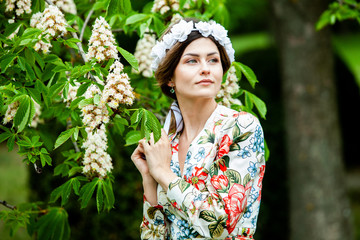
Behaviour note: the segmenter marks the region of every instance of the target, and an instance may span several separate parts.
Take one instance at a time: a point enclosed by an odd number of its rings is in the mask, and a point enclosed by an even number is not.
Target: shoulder
[[[237,111],[224,106],[219,105],[218,117],[221,122],[221,126],[220,131],[223,132],[228,132],[229,130],[233,130],[233,128],[240,128],[241,132],[254,131],[259,127],[261,128],[260,122],[259,122],[258,118],[253,115],[253,114],[243,111]]]

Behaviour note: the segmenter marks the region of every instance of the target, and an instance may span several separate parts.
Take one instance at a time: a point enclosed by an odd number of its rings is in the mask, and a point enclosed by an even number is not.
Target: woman
[[[141,239],[190,239],[194,238],[233,239],[253,239],[260,204],[262,181],[265,167],[263,133],[259,121],[251,114],[244,112],[238,112],[217,104],[214,99],[220,88],[222,78],[234,59],[234,51],[225,29],[215,22],[199,22],[189,19],[178,22],[168,29],[152,51],[154,72],[163,92],[175,100],[167,117],[164,128],[160,140],[155,143],[153,137],[148,141],[141,139],[131,158],[143,177],[144,199],[144,214],[141,230]]]

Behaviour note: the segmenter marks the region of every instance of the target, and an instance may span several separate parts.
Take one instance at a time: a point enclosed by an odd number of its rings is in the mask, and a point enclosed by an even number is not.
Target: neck
[[[211,98],[207,99],[199,99],[195,100],[183,99],[178,99],[178,103],[180,108],[184,123],[184,127],[182,135],[188,140],[192,141],[198,134],[203,128],[206,122],[216,108],[217,104],[214,99]]]

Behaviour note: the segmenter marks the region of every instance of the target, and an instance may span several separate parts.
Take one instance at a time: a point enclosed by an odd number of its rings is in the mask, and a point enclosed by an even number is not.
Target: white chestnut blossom
[[[108,123],[109,121],[108,111],[105,104],[91,104],[84,106],[81,110],[82,121],[85,126],[89,127],[89,129],[93,130],[98,127],[105,123]],[[101,96],[101,92],[99,88],[95,85],[91,85],[87,90],[84,95],[86,99],[92,98],[96,96],[97,95]]]
[[[30,14],[31,12],[31,0],[6,0],[6,6],[5,11],[8,12],[12,12],[14,9],[16,14],[18,16],[19,16],[25,13]]]
[[[239,91],[238,79],[236,75],[236,71],[234,66],[231,66],[228,72],[226,80],[221,86],[220,90],[217,95],[216,98],[218,102],[227,107],[231,107],[232,104],[241,105],[242,105],[241,101],[238,99],[231,97]]]
[[[3,124],[6,124],[12,121],[13,119],[14,118],[19,106],[19,102],[18,101],[14,101],[16,102],[13,102],[9,104],[3,120]]]
[[[41,13],[37,13],[32,15],[30,22],[30,26],[42,30],[42,34],[39,35],[39,41],[35,44],[34,49],[37,51],[41,51],[46,54],[52,46],[50,42],[51,38],[64,35],[67,33],[66,26],[67,28],[67,23],[62,12],[55,6],[50,5]],[[45,38],[45,41],[41,40]]]
[[[16,101],[9,104],[3,120],[3,124],[6,124],[12,121],[14,118],[16,114],[20,104],[19,101]],[[32,119],[31,123],[28,125],[31,127],[36,128],[38,124],[39,123],[44,122],[40,119],[41,111],[41,106],[35,101],[31,98],[31,101],[33,101],[35,110],[35,114]]]
[[[90,128],[86,128],[87,136],[86,140],[81,147],[85,149],[85,153],[83,161],[83,172],[86,176],[91,177],[97,177],[102,178],[106,177],[107,173],[111,171],[113,167],[112,162],[110,155],[106,152],[107,148],[107,142],[106,129],[104,123],[98,128],[92,131]]]
[[[110,68],[110,73],[108,74],[106,82],[101,99],[101,104],[105,104],[107,103],[109,107],[113,109],[117,109],[120,104],[133,105],[134,95],[133,90],[131,86],[129,81],[130,79],[127,74],[123,72],[123,65],[117,60],[116,59]]]
[[[138,61],[139,65],[139,71],[137,72],[137,71],[133,69],[133,72],[137,73],[140,73],[145,77],[152,77],[153,73],[151,68],[152,60],[151,56],[150,56],[152,48],[154,47],[156,42],[155,35],[154,35],[150,33],[149,34],[145,34],[143,38],[139,39],[137,43],[135,51],[134,56]]]
[[[64,17],[64,14],[60,11],[58,7],[51,5],[46,8],[42,14],[41,20],[40,21],[40,25],[37,25],[37,28],[43,30],[52,37],[55,37],[59,35],[62,36],[66,34],[67,33],[66,26],[67,28],[67,23]]]
[[[180,21],[181,20],[183,20],[183,18],[179,13],[175,13],[175,15],[174,13],[171,19],[170,23],[173,24]]]
[[[109,25],[103,17],[96,18],[96,20],[92,30],[92,34],[89,40],[89,47],[88,52],[86,55],[87,59],[95,59],[100,62],[111,59],[111,58],[118,59],[118,51],[117,51],[115,39],[112,33]]]
[[[42,18],[42,14],[43,16],[42,12],[40,12],[33,14],[31,17],[30,21],[30,25],[31,27],[41,29],[41,23],[40,25]]]
[[[52,0],[53,3],[59,8],[63,11],[66,12],[76,15],[77,13],[76,5],[75,4],[73,0]]]
[[[95,177],[104,178],[107,174],[112,168],[112,164],[110,155],[106,152],[107,148],[107,142],[106,129],[105,125],[109,120],[109,113],[105,104],[100,103],[98,104],[90,104],[85,106],[81,109],[82,113],[81,115],[84,126],[85,124],[87,134],[87,138],[81,147],[85,149],[85,153],[83,161],[83,172],[86,176],[91,177]],[[102,93],[98,86],[92,84],[87,90],[84,95],[86,99],[92,98],[98,95],[101,95]]]
[[[179,11],[180,5],[180,1],[178,0],[155,0],[152,8],[151,11],[155,13],[156,12],[161,13],[159,14],[163,15],[169,11],[171,10],[174,11]],[[189,9],[190,5],[187,3],[186,2],[183,8],[185,9]]]

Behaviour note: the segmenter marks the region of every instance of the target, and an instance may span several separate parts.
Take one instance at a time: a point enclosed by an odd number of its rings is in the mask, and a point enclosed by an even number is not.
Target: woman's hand
[[[139,141],[139,144],[131,156],[131,160],[132,160],[136,167],[139,171],[143,178],[149,176],[150,176],[150,174],[146,159],[145,158],[144,150],[143,146]]]
[[[147,169],[155,180],[162,186],[165,191],[170,183],[176,176],[171,170],[170,167],[171,159],[172,155],[170,142],[166,133],[162,128],[161,138],[155,143],[152,134],[149,141],[143,139],[139,141],[139,146],[141,146],[141,149],[146,157]]]
[[[144,194],[145,195],[148,202],[153,206],[157,204],[157,183],[154,178],[150,174],[147,162],[145,158],[144,151],[142,144],[139,144],[132,154],[131,158],[133,162],[139,171],[141,175],[143,180],[143,184]]]

